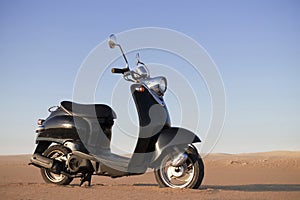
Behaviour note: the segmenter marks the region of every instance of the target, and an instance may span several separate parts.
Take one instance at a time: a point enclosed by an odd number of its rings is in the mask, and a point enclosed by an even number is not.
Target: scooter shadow
[[[158,186],[158,184],[144,183],[136,183],[138,184],[133,184],[132,186],[144,187],[157,186]],[[94,183],[93,185],[93,183],[89,186],[88,186],[85,184],[84,184],[80,187],[97,187],[101,186],[102,187],[109,186],[109,185],[98,183]],[[66,187],[72,187],[70,188],[77,187],[80,185],[75,183],[74,184],[70,184]],[[116,186],[122,186],[127,185],[125,186],[130,186],[130,185],[122,184]]]
[[[151,186],[158,186],[158,184],[152,184],[148,183],[150,184],[146,183],[136,183],[138,184],[133,184],[133,186],[139,186],[143,187],[144,185],[144,187]]]
[[[252,192],[276,192],[291,192],[295,191],[299,192],[300,190],[300,184],[250,184],[248,185],[204,185],[199,188],[201,190],[207,190],[211,189],[216,190],[224,190]]]
[[[218,190],[233,191],[254,192],[299,192],[300,190],[300,184],[249,184],[247,185],[203,185],[197,190]],[[145,187],[154,187],[152,186],[158,187],[158,184],[148,183],[137,183],[132,185],[132,186]],[[108,185],[96,183],[89,186],[84,185],[83,187],[100,187],[98,186],[104,187]],[[67,186],[72,188],[80,186],[77,184],[71,184]],[[123,185],[127,185],[125,184],[120,184]]]

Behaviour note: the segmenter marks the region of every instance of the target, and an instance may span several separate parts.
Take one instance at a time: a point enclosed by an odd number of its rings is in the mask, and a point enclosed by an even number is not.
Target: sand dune
[[[228,154],[212,154],[204,158],[205,166],[205,176],[202,184],[200,188],[196,190],[184,189],[159,188],[155,181],[153,173],[149,172],[142,176],[128,177],[113,179],[106,177],[93,176],[92,187],[79,187],[79,180],[75,180],[68,186],[58,186],[44,183],[37,168],[27,165],[30,155],[14,156],[0,156],[0,193],[1,199],[51,199],[55,198],[68,199],[159,199],[167,198],[182,199],[286,199],[300,199],[300,152],[285,152],[274,152],[232,155]]]

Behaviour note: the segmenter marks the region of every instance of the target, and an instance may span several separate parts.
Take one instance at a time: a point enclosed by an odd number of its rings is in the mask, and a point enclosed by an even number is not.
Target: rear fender
[[[52,142],[46,141],[41,141],[37,143],[36,150],[35,148],[34,154],[38,154],[42,155],[43,152],[50,146]]]

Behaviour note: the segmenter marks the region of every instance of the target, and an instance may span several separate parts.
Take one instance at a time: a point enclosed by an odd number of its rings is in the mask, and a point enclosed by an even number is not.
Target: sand
[[[107,177],[93,176],[91,187],[79,186],[79,180],[75,179],[69,186],[58,186],[44,183],[42,179],[38,168],[27,165],[30,155],[10,156],[0,156],[0,199],[86,199],[128,199],[132,200],[137,199],[220,199],[287,199],[300,199],[300,152],[268,152],[266,153],[242,154],[233,155],[229,154],[212,154],[204,158],[205,168],[205,176],[200,189],[181,189],[159,188],[152,172],[139,176],[118,178],[114,179]]]

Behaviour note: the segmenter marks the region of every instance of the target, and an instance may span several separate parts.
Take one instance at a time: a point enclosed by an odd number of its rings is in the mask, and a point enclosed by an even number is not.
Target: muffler
[[[51,169],[53,165],[54,161],[54,160],[48,158],[39,154],[33,154],[30,160],[32,162],[29,164],[32,164],[38,167],[46,168],[47,169]]]

